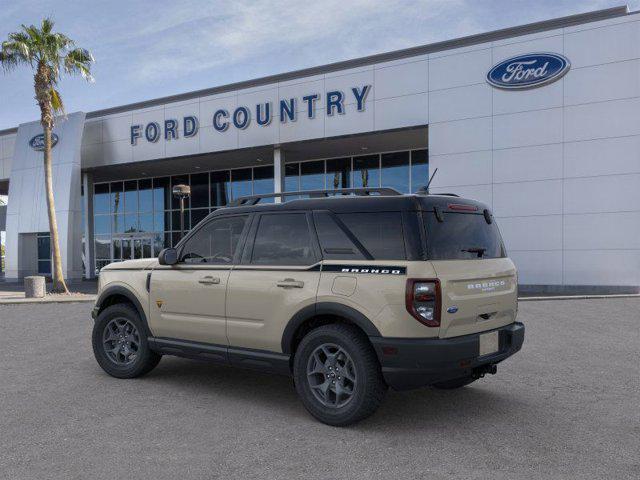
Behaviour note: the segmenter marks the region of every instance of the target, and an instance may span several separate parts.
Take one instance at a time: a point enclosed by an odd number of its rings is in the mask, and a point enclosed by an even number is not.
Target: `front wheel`
[[[377,357],[366,336],[358,329],[350,325],[335,324],[318,327],[304,337],[297,350],[294,359],[294,377],[297,392],[307,410],[317,419],[326,424],[336,426],[345,426],[361,420],[373,414],[377,409],[384,397],[387,387],[383,379]]]
[[[104,309],[99,315],[94,325],[92,336],[92,342],[94,355],[98,363],[106,373],[117,378],[133,378],[141,376],[151,371],[161,359],[161,355],[150,349],[142,322],[138,313],[132,306],[125,304],[115,304]]]

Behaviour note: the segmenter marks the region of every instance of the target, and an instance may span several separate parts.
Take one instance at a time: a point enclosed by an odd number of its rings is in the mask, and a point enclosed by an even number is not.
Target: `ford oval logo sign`
[[[570,69],[570,63],[568,59],[560,54],[550,53],[533,53],[510,58],[503,61],[494,66],[487,74],[487,82],[496,88],[507,89],[525,89],[538,87],[552,82],[562,77]]]
[[[45,147],[45,143],[44,134],[38,134],[31,138],[29,144],[34,150],[39,151],[44,151]],[[53,148],[59,142],[59,138],[55,133],[51,133],[51,147]]]

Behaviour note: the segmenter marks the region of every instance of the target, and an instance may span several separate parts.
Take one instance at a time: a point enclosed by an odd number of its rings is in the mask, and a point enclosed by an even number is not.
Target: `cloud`
[[[191,2],[172,13],[172,21],[160,18],[148,24],[128,40],[136,47],[131,53],[136,68],[130,71],[129,80],[143,82],[158,78],[177,78],[189,73],[225,66],[232,66],[248,61],[259,61],[266,56],[279,57],[286,64],[286,56],[298,52],[312,51],[314,55],[306,55],[309,65],[400,48],[416,44],[416,32],[425,42],[436,36],[425,29],[422,33],[418,30],[429,21],[444,15],[449,17],[466,2],[459,0],[433,0],[411,1],[391,0],[380,2],[367,0],[312,2],[301,2],[288,0],[262,1],[236,1],[198,8]],[[471,22],[465,22],[462,34],[467,33]],[[451,24],[452,32],[459,33],[460,29]]]
[[[97,61],[94,69],[96,83],[88,87],[82,80],[64,79],[61,88],[68,111],[89,111],[209,87],[434,42],[541,20],[619,5],[621,0],[275,0],[125,0],[95,1],[21,0],[0,7],[0,39],[23,23],[37,22],[43,15],[54,14],[59,30],[73,37],[78,44],[91,50]],[[38,114],[33,97],[31,73],[24,69],[7,76],[0,75],[0,129],[37,118]],[[632,10],[640,8],[640,0],[628,1]]]

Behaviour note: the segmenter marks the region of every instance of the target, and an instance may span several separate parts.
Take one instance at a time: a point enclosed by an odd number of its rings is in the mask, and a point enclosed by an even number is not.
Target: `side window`
[[[260,217],[252,253],[251,263],[258,265],[309,265],[315,262],[312,240],[306,215],[302,213],[294,213],[292,214],[265,214]]]
[[[314,212],[314,218],[315,224],[322,251],[322,255],[324,259],[337,260],[364,260],[365,257],[360,250],[352,241],[340,226],[336,222],[333,216],[325,212]]]
[[[377,260],[402,260],[406,259],[401,212],[377,212],[375,213],[357,213],[339,214],[338,216],[370,254]]]
[[[192,264],[231,264],[241,235],[247,220],[247,216],[236,216],[213,220],[197,232],[185,244],[181,253],[181,261]]]

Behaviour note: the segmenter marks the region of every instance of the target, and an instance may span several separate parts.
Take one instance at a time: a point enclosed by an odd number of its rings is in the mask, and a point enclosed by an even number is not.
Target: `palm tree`
[[[47,206],[52,246],[53,272],[53,292],[68,293],[62,270],[62,266],[52,184],[51,139],[56,114],[64,114],[64,107],[57,88],[62,70],[69,75],[80,75],[88,81],[92,81],[90,69],[93,59],[89,51],[76,47],[75,43],[65,35],[52,31],[54,24],[50,18],[44,18],[40,27],[22,25],[21,31],[8,34],[8,40],[2,42],[0,53],[0,62],[6,72],[22,65],[30,66],[34,73],[35,98],[39,106],[41,114],[40,120],[44,131],[44,163]]]

